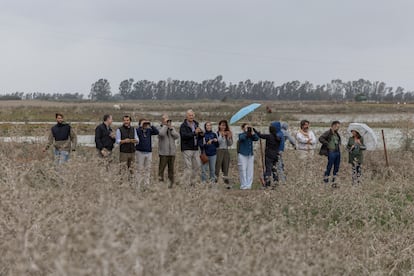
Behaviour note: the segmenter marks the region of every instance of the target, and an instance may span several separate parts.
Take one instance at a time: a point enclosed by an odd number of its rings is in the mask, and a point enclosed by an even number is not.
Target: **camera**
[[[172,120],[168,120],[166,121],[167,125],[171,125],[172,124]]]
[[[144,123],[143,121],[143,128],[147,128],[150,127],[150,122],[149,121],[145,121]]]
[[[248,133],[251,133],[252,131],[252,127],[248,127],[247,130]]]

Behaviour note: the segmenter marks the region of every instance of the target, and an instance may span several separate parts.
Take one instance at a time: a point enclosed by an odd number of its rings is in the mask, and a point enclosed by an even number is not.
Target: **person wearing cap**
[[[175,182],[175,174],[174,165],[176,153],[176,140],[180,137],[179,134],[173,126],[172,123],[167,114],[162,115],[162,120],[161,125],[159,129],[158,142],[159,166],[159,181],[164,182],[164,170],[168,165],[168,176],[169,182],[168,187],[172,188]]]
[[[348,162],[352,165],[352,181],[353,185],[362,183],[361,182],[360,178],[361,180],[362,172],[361,167],[363,160],[363,151],[367,148],[365,147],[363,138],[358,131],[354,130],[350,130],[352,135],[348,140],[347,147],[347,149],[349,153],[349,158]]]

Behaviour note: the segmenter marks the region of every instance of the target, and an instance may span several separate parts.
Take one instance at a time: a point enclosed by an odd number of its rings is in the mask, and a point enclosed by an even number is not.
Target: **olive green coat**
[[[361,145],[356,144],[353,136],[351,136],[348,141],[347,148],[349,152],[349,161],[347,161],[351,164],[357,163],[362,164],[363,160],[363,152],[366,148],[365,144],[364,146],[364,141],[362,136],[360,139]],[[351,149],[354,144],[355,146],[351,151]]]

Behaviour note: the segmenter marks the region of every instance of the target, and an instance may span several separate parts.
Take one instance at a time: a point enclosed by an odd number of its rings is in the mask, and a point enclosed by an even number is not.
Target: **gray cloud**
[[[414,8],[414,2],[399,0],[395,1],[351,0],[347,1],[327,0],[303,1],[248,1],[220,0],[200,1],[191,0],[169,1],[99,1],[95,0],[79,1],[26,0],[3,2],[0,11],[0,61],[0,93],[19,91],[68,92],[88,93],[91,83],[102,77],[110,79],[114,93],[120,81],[127,78],[159,80],[170,77],[174,78],[200,80],[222,74],[227,81],[268,79],[280,83],[291,80],[307,80],[317,83],[323,83],[335,78],[351,80],[361,77],[374,80],[382,80],[391,85],[414,89],[413,72],[414,57],[412,53],[414,37],[410,28],[414,22],[410,13]]]

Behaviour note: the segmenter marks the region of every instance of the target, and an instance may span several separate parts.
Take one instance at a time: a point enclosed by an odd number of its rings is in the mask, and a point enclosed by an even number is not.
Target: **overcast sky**
[[[388,85],[399,86],[414,91],[414,1],[410,0],[267,0],[210,0],[206,1],[190,0],[112,0],[0,0],[0,94],[18,91],[31,92],[89,93],[91,84],[100,78],[106,78],[110,81],[113,93],[117,93],[120,82],[126,78],[157,80],[171,78],[201,81],[221,74],[228,83],[246,79],[275,81],[277,85],[290,80],[309,81],[322,84],[334,79],[353,80],[360,78],[385,81]]]

